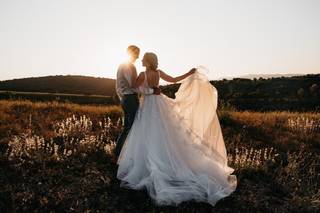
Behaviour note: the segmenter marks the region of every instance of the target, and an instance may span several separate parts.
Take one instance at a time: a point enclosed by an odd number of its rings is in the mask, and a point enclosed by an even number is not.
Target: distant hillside
[[[231,80],[210,81],[217,88],[219,95],[219,99],[220,105],[228,105],[240,110],[268,111],[273,110],[307,111],[311,110],[314,111],[320,111],[320,74],[312,74],[303,76],[287,77],[264,79],[255,79],[255,80],[240,78],[235,78]],[[172,97],[179,88],[179,84],[174,85],[170,85],[162,87],[162,91]]]
[[[277,78],[286,77],[303,76],[307,74],[294,74],[290,73],[292,74],[247,74],[235,77],[233,76],[226,76],[218,78],[218,80],[231,80],[235,78],[241,78],[254,80],[255,79],[259,79],[264,78],[262,79]]]
[[[303,74],[246,74],[248,75],[243,75],[238,78],[243,78],[250,79],[252,80],[256,78],[257,79],[262,78],[266,79],[273,78],[290,77],[299,76],[303,76]]]
[[[4,81],[0,81],[0,90],[12,91],[31,92],[56,93],[79,94],[96,95],[115,96],[115,79],[100,78],[81,76],[47,76],[45,77],[25,78],[21,79],[17,79]]]
[[[236,78],[228,80],[210,81],[217,89],[219,93],[219,106],[230,106],[240,110],[268,111],[273,110],[306,111],[320,111],[320,74],[312,74],[303,76],[285,77],[264,79],[262,78],[247,79],[243,78]],[[52,100],[73,102],[83,104],[117,104],[119,103],[115,93],[115,80],[111,79],[80,76],[47,76],[49,77],[30,78],[4,81],[0,82],[0,90],[10,91],[31,92],[33,94],[26,94],[10,92],[4,92],[0,93],[0,99],[26,99],[36,101],[48,101]],[[161,86],[162,92],[170,97],[174,97],[175,92],[179,89],[179,84]],[[35,92],[46,93],[64,93],[62,94],[35,94]],[[92,95],[112,96],[110,97],[93,97]],[[70,94],[83,94],[81,96]]]

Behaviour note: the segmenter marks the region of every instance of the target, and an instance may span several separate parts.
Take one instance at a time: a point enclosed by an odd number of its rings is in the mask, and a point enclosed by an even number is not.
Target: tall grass
[[[3,168],[0,172],[0,182],[3,187],[0,191],[0,209],[16,211],[49,211],[53,208],[58,208],[62,211],[68,210],[83,211],[88,208],[94,211],[106,211],[111,212],[130,211],[129,205],[142,211],[183,211],[196,212],[201,208],[206,209],[202,212],[259,211],[268,211],[272,208],[277,208],[279,212],[289,212],[299,209],[306,212],[320,208],[320,131],[319,127],[320,119],[320,113],[270,112],[266,113],[250,112],[238,112],[231,109],[223,109],[218,112],[228,153],[229,164],[235,169],[239,184],[236,192],[224,201],[219,202],[214,209],[205,205],[183,204],[173,209],[162,209],[154,206],[147,196],[142,196],[141,200],[135,201],[128,190],[128,196],[119,188],[119,184],[115,179],[115,168],[111,165],[109,157],[116,139],[122,128],[122,113],[119,106],[88,106],[53,102],[43,103],[35,103],[27,101],[0,101],[0,164]],[[125,205],[117,205],[117,202],[130,202]]]

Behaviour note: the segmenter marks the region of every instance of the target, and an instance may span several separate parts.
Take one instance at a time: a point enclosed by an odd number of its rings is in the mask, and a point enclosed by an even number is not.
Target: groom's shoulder
[[[123,63],[119,65],[118,68],[118,73],[121,72],[122,72],[127,69],[127,67],[126,63]]]
[[[118,70],[130,70],[135,68],[135,66],[133,64],[129,63],[123,63],[119,65]]]
[[[127,63],[122,63],[118,66],[119,70],[121,68],[125,68],[127,65]]]
[[[119,68],[125,69],[132,68],[130,67],[135,66],[133,64],[129,63],[128,63],[124,62],[126,63],[121,63],[118,68],[121,69]]]

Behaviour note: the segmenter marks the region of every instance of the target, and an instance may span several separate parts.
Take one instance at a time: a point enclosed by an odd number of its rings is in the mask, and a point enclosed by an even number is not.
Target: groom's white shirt
[[[153,89],[147,88],[136,88],[132,87],[132,73],[137,71],[134,65],[130,63],[124,63],[120,65],[117,72],[116,87],[116,91],[120,99],[122,99],[124,95],[140,93],[143,94],[153,94]]]

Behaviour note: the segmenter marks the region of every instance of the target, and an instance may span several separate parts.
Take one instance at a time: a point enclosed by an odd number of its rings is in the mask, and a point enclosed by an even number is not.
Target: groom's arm
[[[132,88],[136,88],[138,87],[137,84],[137,74],[136,67],[134,66],[132,66],[131,73],[131,84],[130,84]]]

